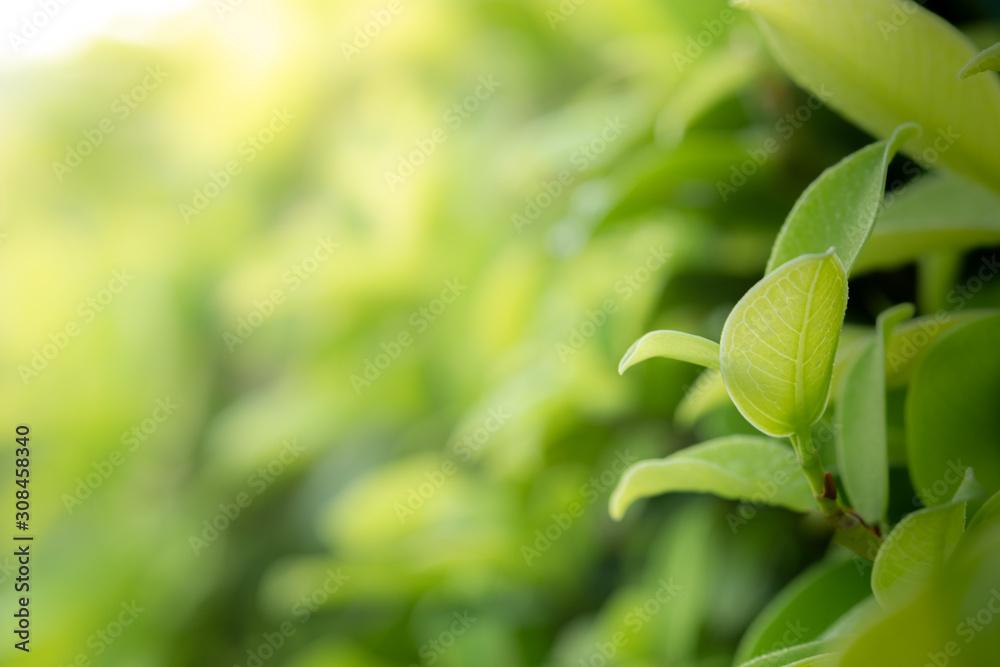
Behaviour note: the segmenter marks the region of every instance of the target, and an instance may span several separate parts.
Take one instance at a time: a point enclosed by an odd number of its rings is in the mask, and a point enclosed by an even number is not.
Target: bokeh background
[[[32,428],[33,652],[23,656],[4,640],[0,663],[33,665],[378,667],[387,666],[727,666],[744,628],[781,586],[823,554],[827,535],[815,519],[688,494],[650,500],[614,523],[606,502],[625,464],[747,426],[732,407],[697,413],[698,391],[677,411],[698,371],[678,362],[652,361],[619,378],[616,362],[634,339],[652,328],[672,328],[716,338],[733,303],[761,276],[774,234],[801,190],[826,167],[871,140],[793,86],[772,62],[750,21],[718,0],[477,0],[78,2],[7,2],[0,59],[0,396],[9,433],[2,470],[12,470],[15,424]],[[852,281],[851,319],[867,323],[888,301],[915,300],[913,268]],[[997,9],[972,1],[926,4],[988,45],[997,39]],[[781,147],[741,183],[733,171],[771,136]],[[12,609],[13,556],[0,557],[4,616]],[[975,305],[999,303],[997,285],[986,285]],[[607,644],[617,631],[627,638],[609,659]],[[810,118],[794,125],[783,118],[806,107]],[[0,495],[13,497],[12,475],[2,475]],[[913,176],[898,159],[889,181]]]

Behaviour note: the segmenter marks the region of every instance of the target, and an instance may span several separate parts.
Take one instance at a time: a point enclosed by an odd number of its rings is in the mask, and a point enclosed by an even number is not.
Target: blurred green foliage
[[[764,507],[736,529],[726,519],[737,503],[701,497],[656,498],[615,525],[606,506],[624,460],[653,457],[723,433],[753,431],[731,406],[690,425],[675,425],[671,416],[697,372],[677,362],[651,362],[619,379],[616,362],[632,341],[649,328],[674,328],[717,339],[728,310],[761,274],[776,230],[799,193],[823,169],[870,140],[821,106],[789,134],[786,116],[809,102],[774,66],[747,19],[720,1],[567,2],[403,0],[365,46],[358,36],[389,4],[248,1],[220,14],[216,2],[199,2],[142,43],[104,40],[63,59],[21,61],[3,72],[0,136],[3,401],[8,424],[28,423],[33,431],[34,634],[30,664],[161,665],[250,665],[282,628],[293,628],[265,663],[298,667],[409,665],[597,665],[616,632],[625,637],[614,658],[627,665],[728,665],[748,623],[783,584],[822,555],[825,532],[818,520]],[[851,318],[868,324],[889,299],[910,298],[911,268],[852,283]],[[729,197],[717,190],[770,137],[781,144]],[[144,610],[110,642],[123,604]],[[997,285],[986,285],[974,304],[997,304]],[[985,19],[981,9],[953,8],[963,22]],[[4,664],[18,657],[7,642],[0,649]],[[422,162],[405,178],[400,162]]]

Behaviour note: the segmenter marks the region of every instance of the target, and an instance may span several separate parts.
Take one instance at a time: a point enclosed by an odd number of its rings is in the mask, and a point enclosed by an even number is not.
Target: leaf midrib
[[[804,424],[808,419],[805,408],[804,363],[807,334],[812,310],[812,302],[816,284],[820,276],[822,264],[818,264],[808,291],[802,326],[799,334],[798,349],[795,362],[796,366],[796,380],[795,384],[796,408],[799,424]]]

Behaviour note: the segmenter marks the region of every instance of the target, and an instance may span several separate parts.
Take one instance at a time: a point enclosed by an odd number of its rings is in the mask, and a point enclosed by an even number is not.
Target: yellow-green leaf
[[[786,220],[776,239],[766,270],[767,274],[784,263],[801,255],[821,253],[832,246],[848,274],[871,233],[882,201],[888,164],[900,146],[919,133],[919,127],[910,123],[896,129],[890,138],[870,145],[850,155],[825,171],[802,193]]]
[[[807,428],[822,416],[829,397],[832,369],[847,302],[847,283],[844,268],[832,249],[822,255],[805,255],[783,265],[760,281],[738,302],[725,323],[721,344],[722,377],[733,402],[748,421],[764,433],[780,437],[787,436]]]
[[[906,516],[890,533],[877,555],[872,573],[872,588],[876,598],[884,608],[899,607],[917,594],[938,568],[944,564],[964,532],[966,502],[957,502],[938,507],[924,509]]]
[[[978,51],[966,37],[947,22],[913,2],[898,0],[738,0],[737,4],[753,13],[778,61],[797,83],[817,94],[823,88],[830,93],[827,104],[875,137],[886,138],[903,122],[918,122],[925,134],[909,142],[901,150],[925,165],[940,163],[1000,192],[1000,79],[984,76],[961,80],[955,75]]]
[[[912,316],[914,309],[911,304],[901,304],[884,312],[878,317],[875,336],[847,372],[836,402],[836,443],[838,466],[852,507],[870,524],[884,521],[889,499],[889,463],[887,441],[886,406],[886,349],[894,327],[900,322]]]
[[[719,344],[707,339],[682,332],[661,330],[648,333],[635,342],[627,351],[620,362],[618,370],[620,374],[637,363],[653,357],[662,357],[684,361],[712,368],[719,368],[720,362]]]
[[[959,71],[958,75],[959,79],[966,79],[975,74],[990,71],[1000,71],[1000,42],[980,52],[975,56]]]
[[[642,498],[669,492],[704,492],[731,499],[744,499],[805,512],[815,507],[815,501],[792,449],[786,445],[760,436],[738,435],[713,440],[681,450],[665,458],[642,461],[632,466],[625,472],[611,497],[609,507],[612,518],[619,520],[631,504]]]
[[[922,176],[917,182],[908,184],[901,192],[888,194],[872,234],[851,271],[852,276],[876,270],[893,269],[916,260],[927,253],[943,251],[964,251],[970,248],[1000,244],[1000,197],[979,185],[953,175]]]

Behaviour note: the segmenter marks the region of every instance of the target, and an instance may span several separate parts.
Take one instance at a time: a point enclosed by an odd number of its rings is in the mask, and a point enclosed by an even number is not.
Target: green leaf
[[[665,458],[643,461],[631,466],[623,475],[610,499],[610,514],[616,520],[620,520],[629,506],[638,499],[669,492],[707,492],[728,499],[746,499],[804,512],[816,507],[814,499],[791,448],[778,442],[757,436],[737,435],[713,440],[681,450]]]
[[[893,329],[897,324],[913,315],[914,309],[911,304],[900,304],[882,313],[877,319],[876,332],[872,340],[846,373],[836,401],[836,442],[838,466],[853,509],[868,523],[872,524],[884,521],[889,499],[889,470],[886,417],[886,348]]]
[[[975,477],[973,468],[966,468],[962,481],[952,497],[951,502],[953,503],[970,501],[983,496],[983,489]]]
[[[897,389],[908,384],[914,371],[936,340],[949,331],[970,322],[994,315],[996,311],[980,309],[971,309],[958,312],[946,312],[920,317],[898,325],[893,330],[887,346],[886,381],[887,389]],[[675,417],[679,425],[689,427],[708,413],[732,402],[724,384],[721,373],[715,369],[706,369],[690,388],[678,406]],[[873,339],[873,331],[847,325],[842,330],[835,360],[833,379],[834,394],[831,398],[835,401],[847,372]]]
[[[835,642],[827,640],[822,640],[794,646],[776,651],[756,658],[748,662],[741,663],[739,667],[817,667],[821,665],[831,665],[835,664],[832,659]]]
[[[872,590],[883,608],[897,608],[917,594],[931,577],[946,561],[960,538],[964,529],[966,504],[960,501],[940,507],[927,508],[908,515],[895,527],[886,539],[877,555],[872,573]]]
[[[896,327],[887,347],[887,387],[892,388],[901,387],[909,383],[915,370],[940,337],[951,331],[964,325],[996,314],[996,311],[984,310],[970,310],[961,312],[943,312],[914,319]]]
[[[967,527],[967,532],[971,532],[994,524],[1000,523],[1000,492],[997,492],[988,500],[981,507],[972,518]]]
[[[799,576],[781,591],[753,622],[741,641],[734,660],[737,664],[778,649],[792,637],[795,642],[803,643],[818,639],[832,624],[863,600],[869,597],[871,592],[868,578],[859,570],[852,558],[838,562],[818,564]]]
[[[935,176],[928,175],[906,185],[899,193],[887,195],[876,225],[868,242],[858,258],[852,271],[852,276],[875,270],[893,269],[915,261],[920,257],[932,252],[949,251],[961,252],[976,247],[1000,244],[1000,197],[979,185],[952,175],[942,174]]]
[[[631,366],[653,357],[664,357],[688,362],[718,369],[720,365],[720,351],[719,344],[699,336],[673,331],[660,330],[648,333],[636,341],[627,351],[620,362],[618,371],[621,375]]]
[[[882,202],[887,166],[901,144],[919,134],[919,128],[911,123],[896,128],[891,137],[861,149],[825,171],[800,196],[779,233],[766,268],[766,274],[800,255],[822,253],[832,246],[848,274],[869,237]]]
[[[924,135],[909,142],[902,150],[925,165],[938,162],[995,190],[1000,190],[1000,82],[996,77],[975,77],[961,82],[955,75],[976,53],[976,47],[952,25],[914,3],[903,3],[896,0],[738,0],[737,4],[753,13],[779,63],[797,83],[826,99],[828,105],[877,138],[886,138],[903,122],[918,122],[924,129]]]
[[[936,250],[917,258],[917,302],[922,312],[934,312],[946,309],[948,294],[953,292],[954,287],[959,280],[964,262],[962,253],[950,250]]]
[[[979,73],[990,71],[1000,71],[1000,42],[975,55],[958,73],[958,78],[962,80]]]
[[[804,256],[786,263],[753,286],[733,309],[724,326],[721,345],[722,374],[727,390],[738,409],[749,422],[764,433],[778,437],[790,435],[808,427],[822,416],[829,397],[833,362],[846,307],[847,283],[843,266],[831,248],[826,254]]]
[[[1000,314],[965,323],[942,336],[929,350],[913,376],[907,397],[906,412],[907,450],[911,480],[922,501],[928,506],[939,505],[948,501],[962,481],[965,468],[972,467],[986,494],[991,495],[1000,490],[1000,449],[997,445],[997,435],[1000,431],[1000,411],[996,407],[1000,392]]]
[[[1000,653],[1000,634],[995,631],[997,603],[1000,599],[1000,531],[995,528],[978,534],[970,541],[968,530],[946,564],[912,600],[900,608],[872,613],[847,642],[840,664],[844,667],[865,667],[946,665],[950,667],[982,667],[996,664],[996,658]],[[975,615],[989,611],[990,616],[979,621],[974,620]]]

